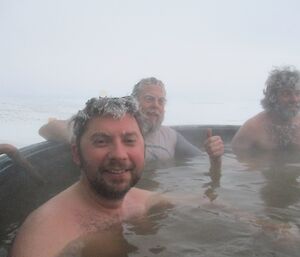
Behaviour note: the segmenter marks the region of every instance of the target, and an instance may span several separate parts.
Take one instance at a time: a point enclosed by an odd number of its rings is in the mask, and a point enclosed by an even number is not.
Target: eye
[[[98,147],[102,147],[106,146],[109,142],[109,139],[105,137],[95,137],[92,142],[94,146]]]
[[[155,101],[155,97],[149,95],[145,95],[147,96],[144,96],[144,100],[148,103],[151,103]]]
[[[127,136],[129,137],[125,137],[124,140],[123,140],[126,145],[131,145],[129,146],[135,145],[137,140],[136,136]]]
[[[166,100],[163,96],[161,99],[160,97],[158,101],[160,105],[165,105],[166,104]]]

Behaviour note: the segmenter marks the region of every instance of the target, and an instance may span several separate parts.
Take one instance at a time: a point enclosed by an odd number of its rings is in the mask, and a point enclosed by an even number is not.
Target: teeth
[[[127,170],[110,170],[110,172],[116,174],[120,174],[126,171]]]

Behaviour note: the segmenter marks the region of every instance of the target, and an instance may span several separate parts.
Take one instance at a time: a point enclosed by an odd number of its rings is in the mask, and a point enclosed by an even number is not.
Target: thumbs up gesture
[[[213,129],[209,128],[207,130],[207,138],[204,143],[205,149],[207,153],[211,159],[217,159],[221,157],[223,155],[224,151],[224,145],[223,141],[220,136],[213,136],[212,134],[212,130]]]

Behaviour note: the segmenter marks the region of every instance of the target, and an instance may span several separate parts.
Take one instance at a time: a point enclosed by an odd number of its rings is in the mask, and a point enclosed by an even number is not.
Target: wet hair
[[[71,121],[73,124],[73,133],[75,137],[76,143],[78,146],[82,136],[86,129],[88,122],[95,117],[111,117],[114,119],[121,119],[125,114],[129,114],[133,116],[136,120],[141,132],[142,132],[142,124],[140,116],[138,109],[136,100],[130,96],[123,97],[106,97],[92,98],[87,101],[84,110],[79,110],[77,114],[72,117]]]
[[[300,84],[300,72],[297,70],[292,66],[284,66],[282,67],[277,67],[271,71],[267,80],[265,84],[266,86],[263,92],[264,93],[264,97],[261,101],[262,106],[266,110],[273,110],[277,103],[277,96],[279,91],[283,89],[296,89]]]
[[[135,98],[136,99],[138,98],[143,88],[148,85],[151,85],[160,86],[166,93],[165,86],[162,81],[157,79],[158,78],[152,77],[150,77],[148,78],[141,79],[134,87],[131,96]]]

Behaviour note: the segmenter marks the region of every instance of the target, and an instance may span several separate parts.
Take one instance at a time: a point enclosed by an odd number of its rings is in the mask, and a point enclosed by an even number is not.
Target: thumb
[[[213,129],[209,128],[207,130],[207,139],[211,137],[212,137],[212,130]]]

